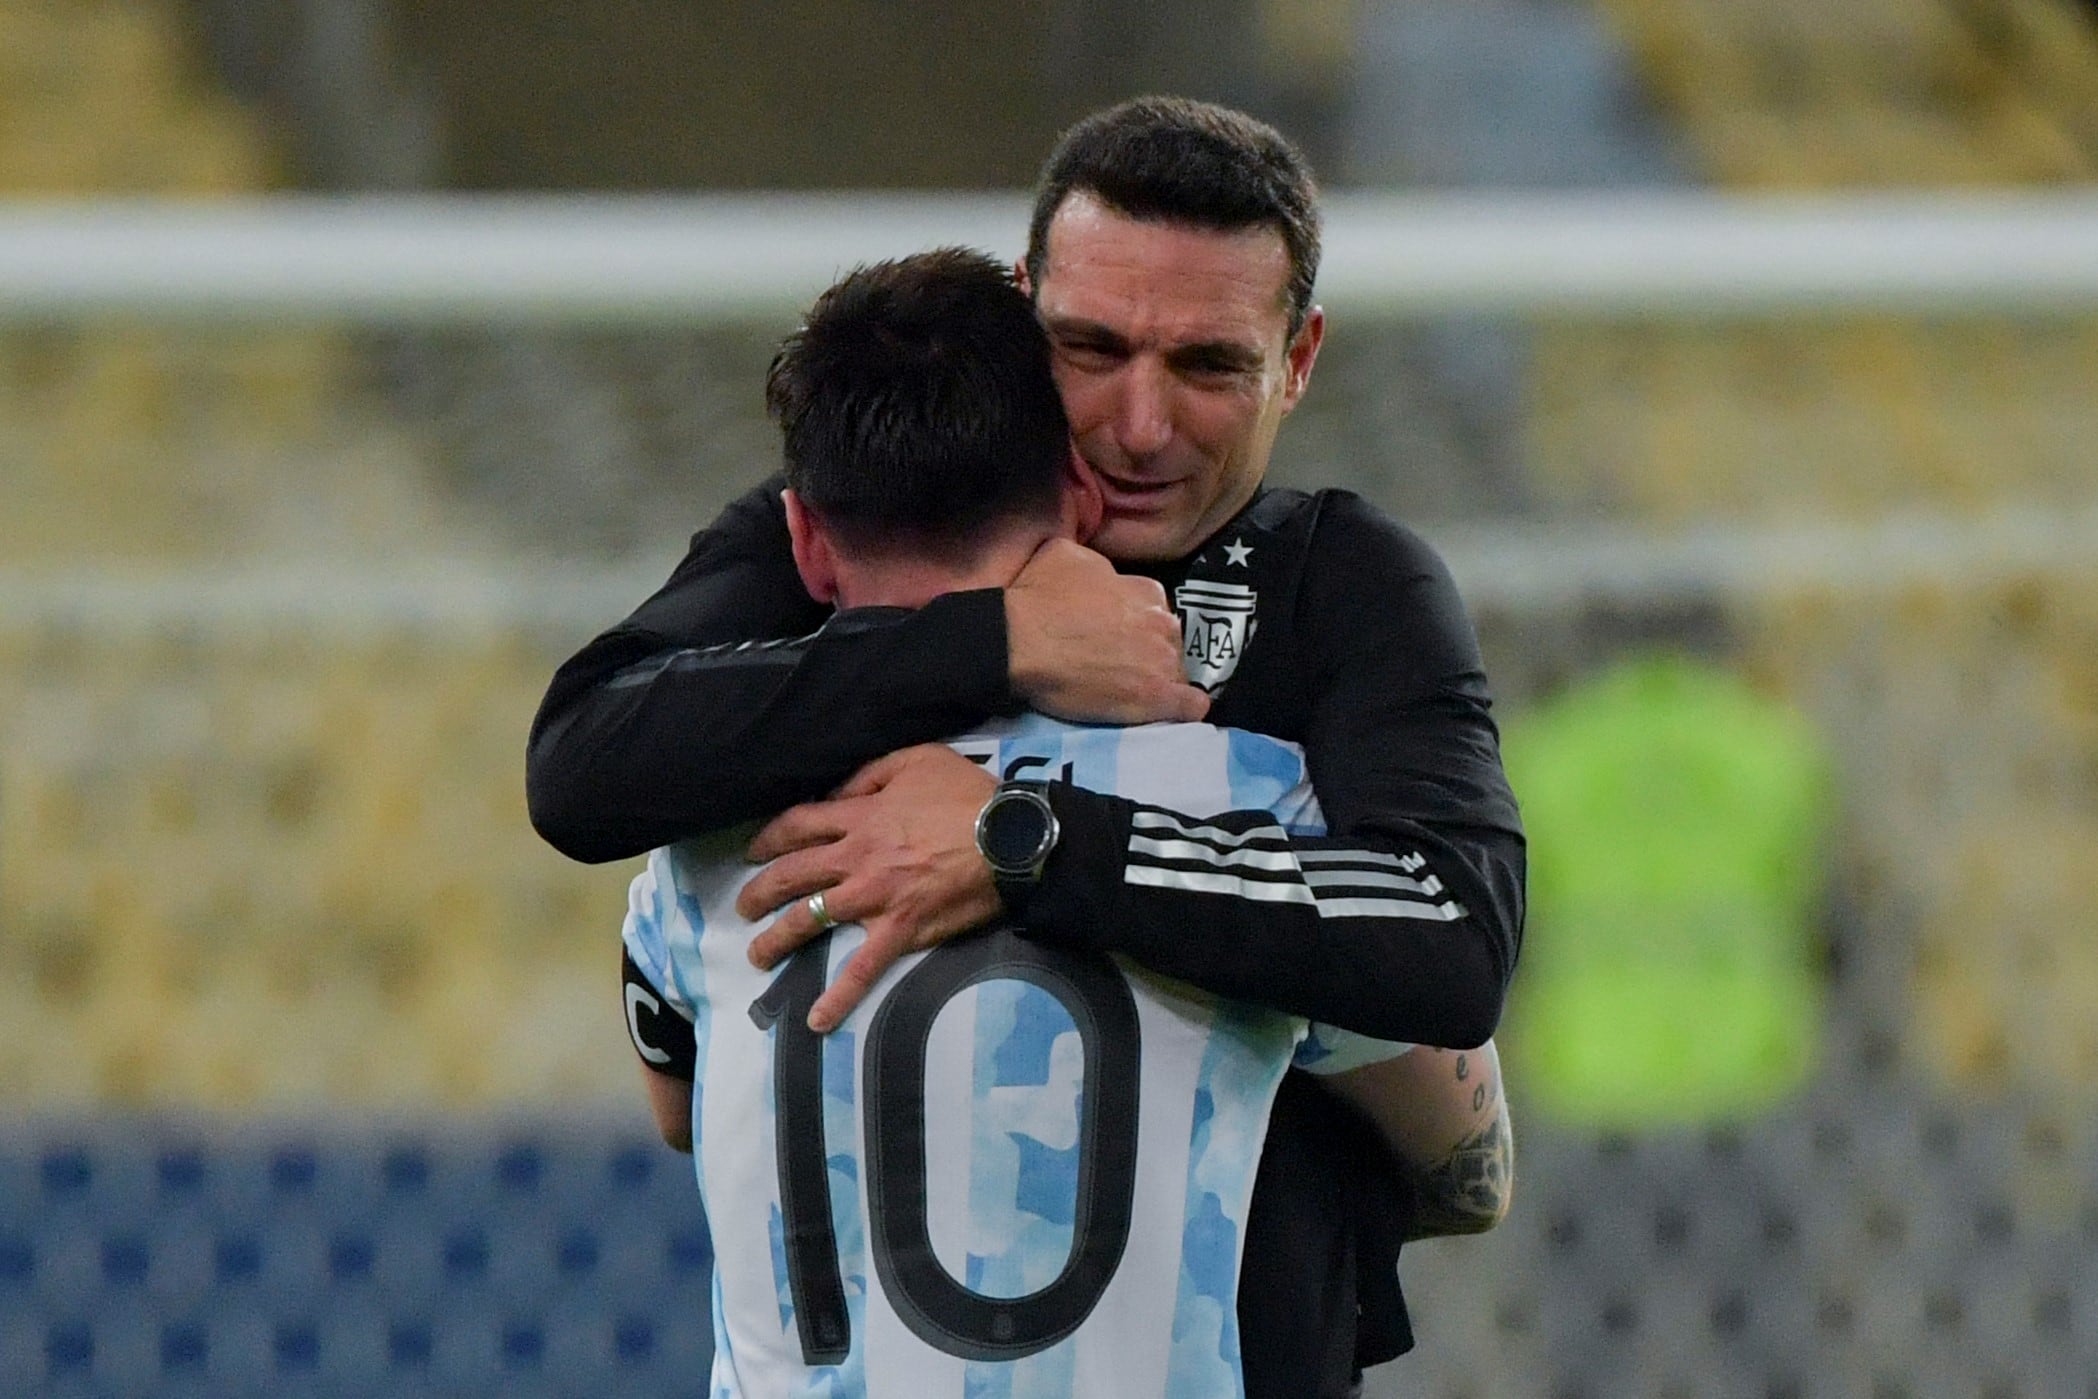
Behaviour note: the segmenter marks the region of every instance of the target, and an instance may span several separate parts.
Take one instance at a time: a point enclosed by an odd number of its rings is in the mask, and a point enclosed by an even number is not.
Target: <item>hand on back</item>
[[[744,887],[736,907],[747,919],[779,914],[749,945],[751,963],[768,970],[825,930],[807,904],[808,896],[821,891],[831,919],[864,925],[866,939],[810,1011],[809,1025],[821,1033],[834,1028],[901,955],[928,948],[989,921],[1002,908],[989,868],[974,843],[975,819],[997,784],[987,771],[943,745],[924,745],[899,751],[865,766],[829,800],[795,806],[768,823],[753,840],[748,858],[769,864]]]

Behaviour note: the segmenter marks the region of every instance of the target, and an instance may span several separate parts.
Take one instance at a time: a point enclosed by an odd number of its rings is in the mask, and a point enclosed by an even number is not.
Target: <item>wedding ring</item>
[[[818,891],[805,899],[805,906],[819,931],[825,931],[837,927],[839,921],[828,910],[825,891]]]

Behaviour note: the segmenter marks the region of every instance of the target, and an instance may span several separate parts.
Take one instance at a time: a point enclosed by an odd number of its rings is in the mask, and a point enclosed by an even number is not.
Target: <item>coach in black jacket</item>
[[[1300,156],[1272,130],[1226,108],[1146,98],[1081,121],[1051,154],[1036,201],[1026,265],[1079,451],[1101,482],[1108,515],[1091,551],[1049,545],[1009,589],[949,595],[892,626],[836,633],[801,589],[774,481],[741,498],[699,536],[665,588],[560,668],[532,728],[527,782],[534,825],[573,858],[611,860],[846,788],[846,799],[786,809],[752,846],[773,864],[745,892],[750,914],[783,909],[752,955],[775,962],[817,930],[817,912],[867,925],[868,941],[810,1017],[826,1029],[897,954],[970,928],[1003,905],[1035,937],[1114,951],[1205,989],[1383,1038],[1468,1048],[1491,1036],[1520,943],[1524,849],[1472,631],[1447,572],[1425,543],[1350,493],[1263,489],[1276,429],[1304,392],[1325,327],[1310,294],[1319,250],[1314,188]],[[1063,716],[1116,722],[1199,717],[1303,743],[1332,836],[1297,842],[1294,875],[1254,875],[1215,852],[1187,857],[1133,835],[1129,802],[1053,782],[1061,838],[1035,884],[993,886],[972,831],[993,779],[934,741],[1028,704]],[[1411,1344],[1395,1264],[1404,1236],[1463,1226],[1414,1219],[1384,1147],[1302,1074],[1289,1074],[1277,1099],[1250,1215],[1238,1314],[1249,1396],[1345,1395],[1370,1364]],[[1321,882],[1325,850],[1374,851],[1390,872],[1373,890]]]

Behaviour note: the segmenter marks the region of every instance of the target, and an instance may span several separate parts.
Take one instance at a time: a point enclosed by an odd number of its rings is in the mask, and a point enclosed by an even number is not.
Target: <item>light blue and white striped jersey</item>
[[[1325,1073],[1401,1054],[1408,1048],[1310,1027],[1300,1018],[1223,1000],[1100,954],[1046,947],[1004,930],[969,936],[900,960],[838,1029],[822,1037],[805,1028],[808,1007],[865,936],[844,924],[771,973],[757,972],[744,955],[757,926],[734,913],[734,895],[753,873],[735,839],[659,849],[633,883],[624,936],[635,965],[695,1027],[694,1162],[716,1246],[714,1397],[822,1396],[826,1399],[1208,1399],[1242,1394],[1235,1302],[1244,1223],[1274,1091],[1292,1061]],[[1027,715],[951,744],[1003,776],[1020,768],[1196,816],[1265,808],[1294,836],[1324,833],[1298,747],[1261,736],[1196,724],[1085,728]]]

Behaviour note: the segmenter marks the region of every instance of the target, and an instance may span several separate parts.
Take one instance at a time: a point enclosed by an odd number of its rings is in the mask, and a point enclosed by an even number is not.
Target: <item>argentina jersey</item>
[[[865,936],[857,925],[840,925],[767,974],[744,956],[758,927],[734,913],[734,895],[753,873],[737,841],[715,839],[659,849],[632,886],[624,936],[635,965],[694,1026],[694,1163],[715,1245],[713,1395],[890,1399],[1205,1399],[1242,1394],[1235,1301],[1244,1222],[1274,1092],[1291,1062],[1325,1073],[1405,1052],[1207,994],[1100,953],[1049,947],[996,927],[899,960],[832,1034],[807,1030],[808,1008]],[[1196,816],[1265,809],[1293,836],[1324,833],[1299,748],[1261,736],[1197,724],[1083,728],[1029,714],[951,744],[998,775],[1058,779]]]

